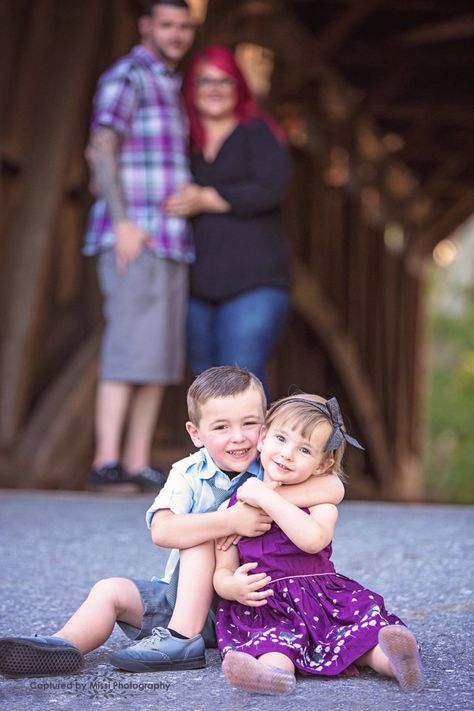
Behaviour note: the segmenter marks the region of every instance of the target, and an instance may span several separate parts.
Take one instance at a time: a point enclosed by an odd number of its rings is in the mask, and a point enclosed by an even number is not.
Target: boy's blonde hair
[[[195,426],[199,426],[201,415],[201,406],[212,398],[232,397],[253,387],[259,392],[262,403],[262,413],[265,414],[267,406],[266,397],[262,383],[254,374],[243,368],[225,365],[212,367],[197,376],[189,388],[187,395],[187,406],[189,419]]]
[[[328,401],[317,395],[305,393],[298,393],[275,401],[268,411],[264,425],[267,430],[272,426],[280,427],[285,426],[292,430],[297,430],[304,438],[309,439],[318,425],[325,422],[332,428],[332,423],[329,417],[311,404],[312,402],[325,406]],[[341,466],[346,444],[344,439],[336,449],[325,452],[325,458],[332,458],[334,462],[330,469],[325,473],[337,475],[343,482],[347,478]]]

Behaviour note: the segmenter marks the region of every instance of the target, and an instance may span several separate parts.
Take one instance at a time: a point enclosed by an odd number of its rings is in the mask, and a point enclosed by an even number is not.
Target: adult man
[[[186,130],[179,91],[180,83],[175,71],[177,64],[188,50],[195,36],[186,0],[151,0],[148,13],[139,19],[140,43],[101,76],[95,98],[90,141],[86,153],[92,172],[92,182],[99,197],[92,209],[84,250],[87,255],[99,254],[98,268],[106,323],[102,344],[100,377],[96,401],[96,448],[89,486],[96,490],[130,487],[140,490],[157,490],[163,483],[164,475],[150,467],[151,444],[165,386],[181,381],[184,362],[184,324],[187,290],[187,267],[194,255],[189,227],[184,219],[168,216],[164,210],[164,200],[189,180]],[[126,434],[122,455],[121,444],[126,424]]]

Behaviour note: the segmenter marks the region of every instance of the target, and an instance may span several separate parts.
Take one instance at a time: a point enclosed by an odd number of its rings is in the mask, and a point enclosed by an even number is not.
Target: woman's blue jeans
[[[290,300],[289,291],[281,288],[267,287],[259,287],[218,303],[210,302],[191,296],[188,307],[188,353],[191,370],[195,376],[211,366],[228,365],[237,365],[251,371],[263,382],[267,396],[270,400],[270,394],[266,379],[265,370],[268,361],[286,326]]]

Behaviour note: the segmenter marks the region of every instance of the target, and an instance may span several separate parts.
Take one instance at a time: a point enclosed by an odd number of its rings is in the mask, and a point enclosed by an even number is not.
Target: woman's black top
[[[289,162],[287,150],[279,141],[266,121],[259,118],[246,123],[239,123],[222,145],[214,161],[208,163],[200,152],[191,157],[191,169],[196,183],[202,186],[212,186],[231,206],[231,211],[223,214],[202,213],[193,219],[193,228],[196,247],[196,261],[191,268],[191,295],[210,301],[220,301],[261,286],[289,288],[289,249],[281,227],[280,205],[289,177]]]

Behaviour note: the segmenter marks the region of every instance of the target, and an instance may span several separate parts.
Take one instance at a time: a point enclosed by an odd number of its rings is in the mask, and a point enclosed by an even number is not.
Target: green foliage
[[[431,319],[430,327],[431,333],[430,355],[432,367],[428,387],[427,410],[428,442],[425,461],[427,492],[430,499],[463,503],[474,503],[474,285],[470,284],[459,289],[454,295],[455,309],[437,308]],[[443,273],[433,274],[432,290],[436,290],[440,285]]]

